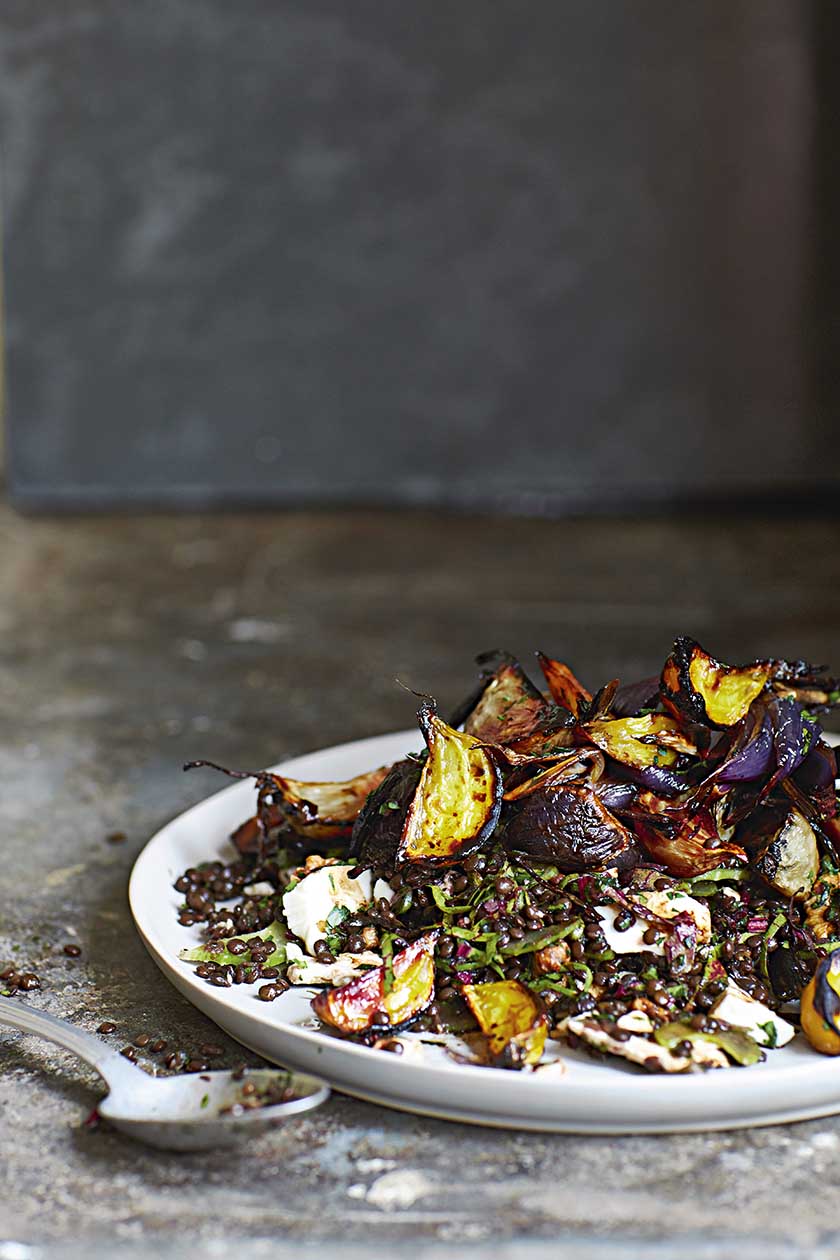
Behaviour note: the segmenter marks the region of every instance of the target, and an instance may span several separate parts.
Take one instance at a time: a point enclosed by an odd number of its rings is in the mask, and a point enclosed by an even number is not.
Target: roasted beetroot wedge
[[[499,816],[502,797],[502,780],[492,756],[473,736],[454,730],[437,716],[430,702],[421,706],[418,716],[428,749],[428,754],[413,801],[406,817],[398,853],[398,860],[446,865],[460,860],[485,842],[495,829]]]
[[[514,979],[474,985],[464,984],[460,990],[486,1039],[489,1062],[494,1066],[513,1068],[537,1065],[543,1053],[547,1032],[547,1021],[539,1001],[526,986]]]
[[[347,1035],[358,1034],[371,1029],[395,1029],[408,1024],[429,1005],[434,994],[435,972],[433,957],[438,932],[431,932],[415,940],[394,956],[390,962],[374,969],[342,986],[329,989],[317,995],[310,1004],[320,1019]]]
[[[754,700],[764,691],[775,669],[774,661],[758,660],[740,667],[726,666],[711,656],[692,638],[678,637],[662,671],[661,692],[666,703],[692,720],[720,728],[732,726],[745,716]]]
[[[406,757],[395,763],[388,774],[369,796],[353,826],[349,855],[365,867],[388,868],[394,865],[407,813],[416,792],[423,769],[416,758]]]
[[[639,769],[655,766],[670,766],[676,763],[678,753],[697,755],[697,746],[684,731],[679,721],[673,717],[661,714],[648,714],[640,716],[591,722],[583,726],[587,736],[604,752],[620,763]]]

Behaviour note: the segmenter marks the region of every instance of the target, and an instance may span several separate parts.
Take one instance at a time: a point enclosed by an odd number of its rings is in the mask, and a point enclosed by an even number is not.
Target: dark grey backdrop
[[[415,6],[367,0],[5,0],[0,29],[10,479],[19,504],[50,507],[138,502],[453,502],[542,511],[766,492],[830,492],[839,482],[826,449],[833,421],[823,390],[831,356],[821,322],[820,89],[815,55],[819,10],[797,0],[673,4],[673,0],[475,0]]]

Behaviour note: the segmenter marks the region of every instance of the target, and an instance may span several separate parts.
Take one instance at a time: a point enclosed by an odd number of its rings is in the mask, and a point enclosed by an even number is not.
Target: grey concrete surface
[[[122,1040],[145,1028],[187,1047],[217,1039],[231,1064],[243,1053],[174,993],[143,952],[127,914],[126,883],[133,858],[157,826],[216,785],[180,772],[183,759],[199,755],[246,766],[408,723],[413,706],[394,677],[453,702],[470,683],[474,651],[502,645],[524,654],[535,646],[566,656],[588,681],[651,672],[676,632],[694,632],[710,649],[733,659],[768,653],[840,658],[840,524],[764,520],[556,523],[359,514],[29,521],[0,511],[0,960],[33,965],[45,982],[32,1002],[92,1029],[106,1016],[118,1024]],[[179,1156],[151,1153],[106,1130],[82,1126],[97,1096],[96,1081],[75,1062],[28,1037],[0,1033],[0,1260],[226,1254],[231,1245],[253,1260],[288,1255],[450,1254],[469,1250],[510,1260],[537,1256],[720,1255],[788,1257],[840,1255],[834,1188],[840,1175],[840,1119],[746,1132],[651,1138],[591,1139],[484,1130],[399,1114],[341,1097],[236,1154]],[[83,948],[76,961],[61,952],[69,940]],[[115,828],[126,832],[124,844],[107,843]]]

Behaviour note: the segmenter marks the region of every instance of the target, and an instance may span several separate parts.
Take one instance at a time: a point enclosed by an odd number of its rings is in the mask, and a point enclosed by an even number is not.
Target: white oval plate
[[[840,1112],[840,1061],[816,1055],[798,1035],[785,1049],[768,1053],[764,1064],[687,1076],[653,1075],[617,1061],[599,1063],[549,1042],[549,1053],[562,1056],[567,1071],[551,1066],[529,1074],[468,1066],[452,1061],[441,1047],[424,1045],[420,1061],[345,1042],[320,1030],[308,1004],[315,990],[297,987],[269,1005],[256,998],[256,987],[213,988],[194,975],[193,966],[178,961],[179,950],[198,942],[198,931],[179,926],[176,912],[182,900],[172,882],[191,864],[232,855],[226,837],[254,808],[254,784],[245,782],[230,786],[177,817],[148,842],[135,863],[128,893],[136,926],[155,961],[180,992],[234,1038],[274,1062],[321,1077],[345,1093],[402,1110],[473,1123],[523,1129],[599,1134],[694,1131],[754,1126],[808,1119]],[[406,731],[345,744],[291,760],[276,768],[291,776],[311,780],[345,779],[370,768],[391,762],[418,746],[417,731]]]

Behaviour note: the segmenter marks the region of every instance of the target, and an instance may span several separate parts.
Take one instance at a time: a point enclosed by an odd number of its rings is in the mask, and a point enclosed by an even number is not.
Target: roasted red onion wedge
[[[682,878],[690,878],[720,867],[747,864],[747,854],[741,847],[730,842],[719,842],[717,831],[713,820],[705,810],[696,814],[688,813],[681,817],[670,814],[667,821],[661,823],[634,817],[633,824],[635,833],[651,859],[672,874]],[[704,847],[708,841],[713,847]]]
[[[837,813],[837,795],[834,785],[838,775],[838,767],[835,749],[826,744],[822,739],[818,739],[795,774],[796,784],[812,800],[823,819],[833,818]]]
[[[494,744],[509,744],[534,733],[550,714],[551,710],[542,696],[527,677],[519,664],[507,658],[487,681],[485,688],[475,707],[464,723],[464,731],[482,742]]]
[[[632,836],[624,825],[612,815],[591,787],[563,785],[537,791],[510,806],[511,813],[504,829],[504,846],[509,853],[526,855],[536,860],[553,863],[563,872],[583,871],[588,867],[614,862],[619,855],[632,844]]]
[[[345,838],[351,834],[353,824],[369,795],[388,774],[389,767],[381,767],[347,781],[329,782],[304,782],[273,774],[266,776],[269,794],[273,799],[267,803],[276,807],[282,820],[302,837],[321,840]]]
[[[505,793],[503,799],[505,803],[515,801],[541,790],[586,777],[590,784],[596,783],[603,773],[605,764],[603,755],[596,749],[576,749],[534,776]]]
[[[545,726],[538,728],[531,734],[506,744],[488,744],[487,747],[493,749],[510,767],[549,762],[564,758],[567,752],[575,744],[574,719],[568,714],[567,719],[557,722],[553,716],[548,719]]]
[[[256,851],[255,845],[275,827],[286,826],[303,838],[320,841],[343,839],[350,836],[353,824],[370,794],[385,778],[391,768],[384,766],[361,774],[347,781],[300,781],[267,771],[244,771],[232,770],[205,759],[186,763],[185,770],[203,767],[211,768],[236,779],[255,779],[258,788],[257,814],[243,823],[230,837],[240,852]]]

